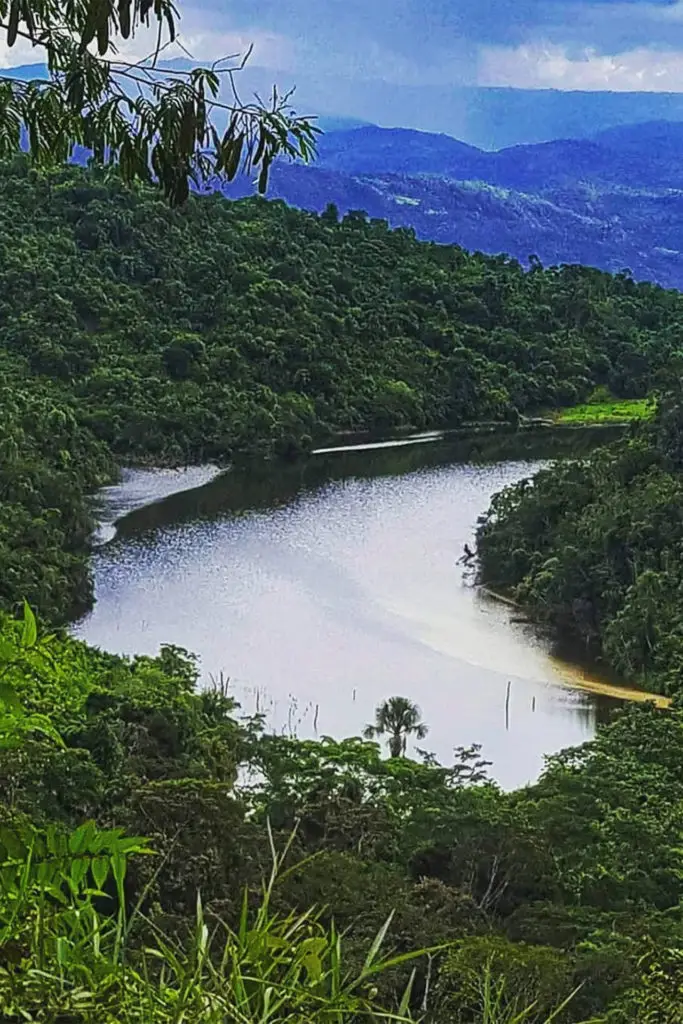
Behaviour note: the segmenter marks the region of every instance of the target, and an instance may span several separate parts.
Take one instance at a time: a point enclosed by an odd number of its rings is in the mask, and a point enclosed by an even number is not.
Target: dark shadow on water
[[[303,494],[346,479],[404,475],[455,464],[485,465],[499,462],[532,461],[582,457],[619,434],[621,429],[589,428],[474,436],[466,439],[436,441],[432,443],[315,455],[302,462],[256,461],[227,471],[202,487],[177,493],[128,514],[117,522],[118,538],[128,538],[170,525],[270,509],[289,504]]]

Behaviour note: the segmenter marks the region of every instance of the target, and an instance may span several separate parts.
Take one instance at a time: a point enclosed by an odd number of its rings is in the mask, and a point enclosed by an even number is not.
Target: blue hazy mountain
[[[275,82],[282,93],[293,90],[292,102],[299,113],[319,116],[326,131],[370,124],[385,126],[407,126],[437,134],[443,133],[476,147],[492,150],[565,138],[576,139],[591,138],[596,132],[630,124],[657,121],[683,121],[683,93],[589,92],[461,86],[410,86],[375,80],[354,80],[332,75],[317,76],[266,69],[248,65],[237,78],[240,93],[247,102],[257,93],[268,97]],[[45,65],[35,64],[3,69],[0,74],[25,79],[46,77]],[[186,70],[196,64],[184,58],[161,63],[160,67]]]
[[[500,149],[522,144],[550,141],[560,138],[577,139],[590,138],[596,133],[613,127],[657,121],[683,121],[683,93],[675,93],[536,90],[505,88],[473,88],[463,90],[460,99],[466,111],[462,130],[451,132],[461,139],[486,149]]]
[[[268,196],[320,213],[331,202],[343,213],[364,209],[370,217],[385,219],[390,225],[412,227],[419,237],[491,253],[504,252],[525,262],[534,253],[546,264],[582,263],[613,271],[629,268],[638,279],[652,279],[666,286],[683,287],[683,123],[653,122],[647,124],[613,127],[588,138],[510,147],[496,152],[485,151],[440,134],[366,126],[349,131],[329,133],[320,140],[318,160],[309,167],[280,162],[273,169]],[[243,179],[223,189],[225,195],[246,196],[254,191],[250,182]]]
[[[24,81],[37,80],[46,80],[48,76],[46,65],[41,63],[33,64],[0,69],[0,77],[10,77]]]
[[[545,143],[519,145],[492,152],[479,149],[448,136],[405,129],[387,129],[371,126],[326,134],[319,140],[317,167],[352,175],[374,174],[429,174],[461,180],[480,180],[507,188],[539,190],[582,181],[616,185],[625,184],[647,187],[678,187],[683,181],[680,159],[683,154],[683,122],[652,122],[638,125],[618,126],[584,139],[563,138]]]
[[[387,129],[368,124],[349,131],[329,132],[318,140],[317,165],[333,171],[355,175],[376,173],[380,167],[384,173],[453,175],[461,178],[463,170],[467,169],[466,177],[473,177],[479,169],[484,170],[491,154],[444,134],[435,134],[404,128]]]
[[[307,82],[295,95],[297,110],[321,112],[322,135],[317,162],[309,167],[279,163],[274,167],[268,195],[317,212],[334,202],[342,213],[358,208],[395,226],[411,226],[420,237],[492,253],[505,252],[525,262],[532,252],[547,264],[580,262],[616,271],[629,267],[636,277],[683,288],[683,94],[563,93],[537,90],[483,89],[450,90],[438,117],[463,125],[459,139],[448,133],[377,127],[358,116],[343,90],[336,95],[337,112],[324,92],[316,94],[317,108],[305,102]],[[242,74],[243,96],[263,88],[263,71],[247,68]],[[417,122],[416,95],[397,86],[394,94],[407,100],[404,123]],[[46,76],[41,64],[0,71],[25,80]],[[232,197],[252,194],[252,184],[244,178],[223,191]],[[78,149],[74,162],[85,163],[88,153]]]
[[[324,132],[341,132],[370,126],[369,122],[354,118],[321,115],[316,118],[316,125]]]

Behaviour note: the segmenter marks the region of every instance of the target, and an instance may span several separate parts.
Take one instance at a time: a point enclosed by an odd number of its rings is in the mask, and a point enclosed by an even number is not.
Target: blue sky
[[[403,86],[496,85],[537,88],[633,91],[683,91],[683,0],[472,0],[176,0],[182,19],[182,38],[195,58],[204,62],[254,46],[252,66],[283,72],[311,84],[329,82],[399,84]],[[0,39],[0,67],[38,61],[41,56],[19,44],[9,52]],[[127,52],[138,57],[147,49],[150,39],[139,38]]]
[[[419,85],[478,84],[536,88],[683,91],[683,2],[627,0],[418,0],[209,0],[200,6],[192,0],[180,0],[186,36],[196,57],[205,59],[233,44],[235,49],[253,41],[255,65],[300,74]]]

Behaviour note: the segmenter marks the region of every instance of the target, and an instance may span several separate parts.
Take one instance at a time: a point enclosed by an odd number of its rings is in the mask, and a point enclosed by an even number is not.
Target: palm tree
[[[405,756],[408,735],[413,734],[419,739],[423,739],[427,735],[428,729],[426,725],[421,722],[421,711],[419,707],[407,698],[394,696],[376,706],[374,724],[366,727],[363,733],[364,737],[369,739],[389,733],[388,743],[390,756],[395,757]]]

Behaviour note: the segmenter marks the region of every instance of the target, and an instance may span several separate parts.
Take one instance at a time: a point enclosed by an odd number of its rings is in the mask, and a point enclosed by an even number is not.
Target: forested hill
[[[455,749],[452,767],[381,755],[380,745],[357,738],[311,741],[265,733],[261,716],[243,720],[224,685],[198,690],[197,664],[176,646],[162,646],[159,656],[124,659],[40,629],[28,608],[21,623],[0,611],[0,1021],[87,1024],[227,1020],[419,1020],[427,1024],[522,1023],[680,1024],[683,935],[683,711],[640,706],[624,712],[592,742],[552,757],[537,785],[507,795],[487,781],[478,747]],[[0,607],[25,598],[54,621],[88,602],[89,493],[126,459],[175,460],[304,450],[316,436],[347,428],[434,425],[533,409],[583,398],[598,384],[635,397],[674,377],[683,335],[683,297],[583,268],[547,270],[424,243],[357,216],[338,224],[276,204],[200,199],[173,213],[155,197],[69,171],[43,180],[17,168],[0,178]],[[542,496],[537,505],[511,492],[498,502],[515,574],[532,568],[539,595],[561,603],[592,582],[616,612],[636,552],[642,572],[615,640],[633,638],[628,651],[637,656],[656,639],[657,615],[672,633],[673,671],[683,666],[679,608],[683,489],[671,476],[683,463],[683,434],[675,410],[660,406],[656,452],[647,433],[590,463],[526,489]]]
[[[230,457],[235,453],[292,453],[307,449],[314,440],[343,430],[438,426],[477,419],[514,418],[521,412],[576,402],[602,383],[618,395],[642,396],[658,383],[683,342],[683,300],[679,294],[579,267],[524,272],[516,262],[417,241],[411,232],[350,214],[339,225],[332,210],[320,217],[256,199],[233,204],[219,197],[196,197],[182,210],[170,211],[154,193],[128,190],[74,168],[41,178],[19,162],[0,176],[1,313],[0,358],[7,395],[1,406],[0,604],[25,597],[51,615],[65,614],[68,599],[87,603],[86,543],[90,522],[84,495],[111,471],[112,458],[176,461]]]
[[[635,279],[654,281],[666,287],[683,288],[683,252],[679,243],[683,229],[683,195],[680,170],[683,159],[683,130],[681,124],[655,122],[625,125],[585,138],[556,137],[555,141],[485,152],[449,136],[404,129],[369,126],[326,133],[319,141],[317,158],[312,165],[278,161],[269,182],[268,194],[303,209],[322,212],[328,203],[335,203],[342,213],[361,207],[372,216],[386,218],[393,227],[412,226],[420,238],[493,253],[504,252],[525,262],[532,252],[544,263],[579,263],[613,272],[629,267]],[[244,176],[231,183],[217,185],[230,197],[253,195],[254,187],[250,177]]]
[[[681,696],[683,676],[683,588],[681,578],[681,556],[683,549],[683,396],[680,385],[660,400],[655,422],[635,428],[632,434],[584,459],[556,465],[496,496],[478,531],[479,572],[481,581],[505,591],[522,604],[536,619],[550,625],[562,640],[570,639],[599,657],[620,676],[656,692]]]
[[[120,454],[178,458],[226,455],[235,450],[301,441],[304,435],[358,428],[438,425],[575,402],[603,382],[619,395],[642,396],[683,340],[683,302],[678,294],[578,267],[525,273],[517,262],[416,241],[409,231],[388,231],[386,224],[349,215],[340,223],[256,199],[233,204],[217,197],[195,199],[183,210],[171,212],[154,195],[93,182],[76,170],[43,181],[18,170],[0,178],[2,345],[18,372],[56,380],[77,403],[79,418]]]

